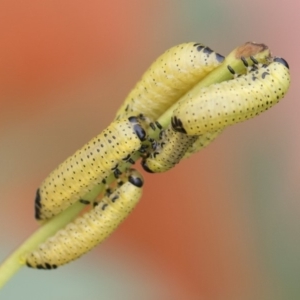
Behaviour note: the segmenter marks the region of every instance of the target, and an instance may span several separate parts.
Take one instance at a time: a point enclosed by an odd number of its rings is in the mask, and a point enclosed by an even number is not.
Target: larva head
[[[145,130],[141,124],[140,119],[141,121],[140,117],[139,117],[132,116],[127,119],[133,124],[133,129],[138,137],[141,141],[145,141],[147,138],[147,134]]]
[[[137,171],[133,169],[130,169],[129,171],[128,180],[130,183],[136,187],[141,188],[143,186],[144,182],[142,175]]]
[[[272,63],[270,63],[270,65],[266,67],[266,69],[270,74],[270,75],[274,77],[274,82],[277,84],[272,84],[271,87],[275,86],[274,87],[277,94],[277,97],[276,97],[278,101],[283,98],[287,91],[288,91],[290,84],[290,77],[289,66],[286,60],[282,58],[278,57],[274,57]]]
[[[287,62],[281,58],[275,58],[268,64],[257,64],[254,59],[255,67],[250,68],[249,73],[239,76],[234,79],[218,83],[212,85],[197,91],[199,93],[189,93],[190,97],[186,101],[181,103],[179,107],[174,110],[171,123],[174,130],[191,135],[201,135],[224,128],[230,125],[250,119],[269,109],[277,103],[285,96],[290,84],[290,75]]]
[[[288,70],[289,68],[289,66],[286,60],[282,58],[278,57],[275,57],[273,60],[273,62],[277,62],[283,64]]]

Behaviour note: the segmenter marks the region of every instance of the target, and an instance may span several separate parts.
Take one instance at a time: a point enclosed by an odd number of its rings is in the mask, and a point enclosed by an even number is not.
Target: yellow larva
[[[129,214],[136,205],[141,197],[142,193],[143,179],[141,175],[136,170],[131,170],[128,177],[128,180],[110,195],[103,198],[98,205],[82,216],[77,218],[74,222],[70,223],[63,229],[59,231],[52,237],[38,247],[38,249],[30,253],[26,257],[26,264],[30,267],[40,269],[54,269],[69,262],[78,258],[93,248],[100,243],[104,241]]]
[[[162,131],[161,134],[160,139],[152,152],[149,153],[148,156],[143,159],[141,164],[145,171],[152,173],[164,172],[174,167],[182,159],[186,152],[194,143],[198,137],[196,136],[190,136],[183,133],[174,131],[170,124],[167,129]]]
[[[130,161],[130,155],[137,151],[141,146],[141,142],[146,139],[146,133],[142,125],[144,119],[142,115],[138,117],[130,117],[115,121],[102,132],[56,168],[42,183],[37,192],[35,202],[35,215],[36,219],[48,219],[64,210],[69,206],[79,200],[85,203],[83,196],[89,192],[97,185],[101,184],[102,180],[107,178],[113,171],[116,176],[119,174],[118,165],[120,161]]]
[[[249,73],[228,81],[212,85],[203,89],[197,95],[189,94],[188,100],[184,102],[173,112],[172,123],[174,130],[191,135],[200,135],[222,129],[228,126],[251,118],[266,110],[280,101],[285,95],[290,85],[290,75],[288,65],[284,59],[280,58],[274,58],[270,64],[253,68]]]
[[[212,142],[220,135],[223,130],[221,129],[216,131],[210,132],[206,132],[205,134],[198,136],[197,140],[189,147],[185,154],[183,158],[187,158],[206,147]]]
[[[141,113],[154,120],[155,120],[177,101],[183,95],[210,72],[221,64],[224,59],[224,57],[199,43],[190,42],[178,45],[169,49],[156,60],[144,74],[141,80],[136,84],[135,88],[131,91],[118,111],[116,115],[116,119],[131,115],[136,115]]]

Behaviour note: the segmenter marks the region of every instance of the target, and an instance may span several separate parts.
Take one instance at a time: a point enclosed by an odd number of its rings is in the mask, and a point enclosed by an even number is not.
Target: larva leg
[[[167,171],[175,166],[182,159],[185,154],[187,150],[195,141],[199,137],[195,136],[189,136],[179,132],[175,132],[170,126],[165,130],[161,130],[160,134],[160,138],[155,148],[145,157],[143,159],[141,164],[145,171],[152,173],[163,172]]]

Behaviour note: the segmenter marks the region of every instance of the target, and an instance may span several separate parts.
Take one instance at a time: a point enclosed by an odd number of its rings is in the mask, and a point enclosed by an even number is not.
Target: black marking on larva
[[[248,67],[249,65],[247,61],[244,56],[241,56],[241,59],[245,67]]]
[[[235,72],[233,68],[229,65],[227,67],[231,74],[234,75],[235,75]]]
[[[106,179],[103,179],[102,182],[104,184],[106,184]]]
[[[134,130],[136,134],[140,140],[141,141],[145,141],[147,137],[146,131],[138,124],[135,124],[133,127]]]
[[[147,150],[149,146],[147,145],[141,145],[141,146],[138,151],[141,153],[145,153],[146,152],[146,148]]]
[[[44,269],[43,265],[39,264],[37,265],[37,269]]]
[[[117,184],[119,187],[123,185],[124,183],[124,181],[120,180],[117,182]]]
[[[184,128],[181,120],[175,116],[174,115],[171,119],[171,125],[174,130],[175,131],[179,131],[177,132],[185,133],[186,135],[186,130]]]
[[[197,46],[197,51],[199,51],[200,53],[201,50],[205,48],[206,47],[202,45],[198,45],[200,46]]]
[[[152,128],[151,129],[155,131],[156,129],[156,127],[154,123],[152,122],[148,125]]]
[[[46,270],[47,269],[49,270],[52,269],[52,267],[49,263],[45,263]]]
[[[113,192],[111,188],[107,188],[105,194],[106,195],[108,196],[112,194],[112,192]]]
[[[122,159],[122,160],[126,162],[127,161],[130,159],[130,154],[127,155],[127,156]]]
[[[127,105],[125,109],[126,113],[128,111],[129,107],[129,105]]]
[[[108,205],[108,203],[107,205],[106,203],[102,205],[101,209],[104,211]]]
[[[119,199],[119,195],[115,195],[112,199],[111,197],[111,200],[113,203],[117,200]]]
[[[134,185],[135,186],[141,188],[143,185],[143,180],[139,177],[132,175],[131,174],[128,178],[128,181]]]
[[[195,47],[201,45],[201,43],[196,43],[192,45]]]
[[[82,199],[80,199],[79,202],[85,205],[89,205],[90,203],[90,201]]]
[[[26,264],[29,268],[33,268],[33,266],[27,261],[26,260]]]
[[[114,175],[116,179],[119,178],[119,177],[122,173],[121,172],[118,168],[118,163],[114,168],[110,169],[112,170]]]
[[[275,62],[281,63],[282,64],[289,69],[289,66],[286,60],[280,57],[276,57],[272,60]]]
[[[144,159],[141,161],[141,165],[146,172],[151,173],[155,173],[148,167],[146,159]]]
[[[258,65],[260,63],[252,56],[250,56],[250,58],[255,65]]]
[[[156,127],[160,130],[164,129],[163,128],[161,124],[157,121],[155,121]]]
[[[40,189],[37,189],[35,200],[35,217],[38,221],[40,219],[41,209],[41,202]]]
[[[263,72],[262,75],[262,79],[265,79],[266,76],[271,74],[267,72]]]
[[[205,47],[203,51],[203,53],[207,53],[209,55],[214,52],[213,51],[211,48],[207,47]]]
[[[218,53],[215,53],[216,57],[216,60],[221,63],[222,62],[224,61],[225,57],[222,55]]]

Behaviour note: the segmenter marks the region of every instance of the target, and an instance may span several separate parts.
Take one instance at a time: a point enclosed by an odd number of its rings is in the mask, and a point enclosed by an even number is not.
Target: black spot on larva
[[[218,53],[215,53],[216,57],[216,60],[219,62],[223,62],[225,58],[225,57]]]
[[[114,203],[118,198],[119,200],[119,196],[117,195],[116,195],[110,200]]]
[[[113,175],[114,173],[115,178],[117,178],[122,174],[121,171],[117,168],[113,170]]]
[[[272,61],[277,62],[282,64],[289,69],[289,66],[286,60],[282,58],[278,57],[277,57]]]
[[[146,132],[145,131],[141,126],[142,125],[136,124],[135,124],[133,128],[136,134],[140,140],[141,141],[145,141],[147,136]]]
[[[176,131],[181,132],[186,134],[186,130],[184,128],[181,120],[175,116],[174,115],[171,119],[171,125],[175,132]]]
[[[42,266],[44,265],[39,264],[35,267],[37,267],[37,269],[46,269]]]
[[[229,65],[227,67],[231,74],[235,75],[235,72],[233,68]]]
[[[27,261],[26,260],[26,265],[31,268],[33,268],[33,266]]]
[[[141,161],[141,165],[146,172],[151,173],[155,173],[148,167],[146,159],[144,159]]]
[[[200,45],[197,47],[197,51],[199,51],[199,52],[205,47],[202,45]]]
[[[209,55],[214,52],[213,51],[213,50],[208,47],[205,47],[203,51],[203,53],[207,53]]]
[[[128,179],[128,181],[134,185],[135,186],[141,188],[143,185],[143,180],[139,177],[136,176],[130,175]]]
[[[264,80],[266,76],[271,74],[267,72],[263,72],[262,75],[262,77]]]
[[[192,45],[195,47],[201,45],[201,43],[196,43]]]
[[[80,199],[79,202],[83,204],[88,205],[90,204],[90,201],[82,199]]]
[[[246,57],[241,56],[241,59],[245,67],[248,67],[249,65],[246,59],[244,58]]]
[[[103,210],[105,210],[108,205],[109,204],[103,204],[101,208]]]
[[[41,190],[37,189],[35,200],[35,218],[39,220],[41,216],[40,215],[41,211],[40,213],[41,208],[42,204],[41,206],[41,200],[40,191]]]
[[[49,263],[45,263],[46,270],[47,269],[52,269],[52,267]]]
[[[250,58],[255,65],[259,64],[259,62],[252,56],[250,56]]]

